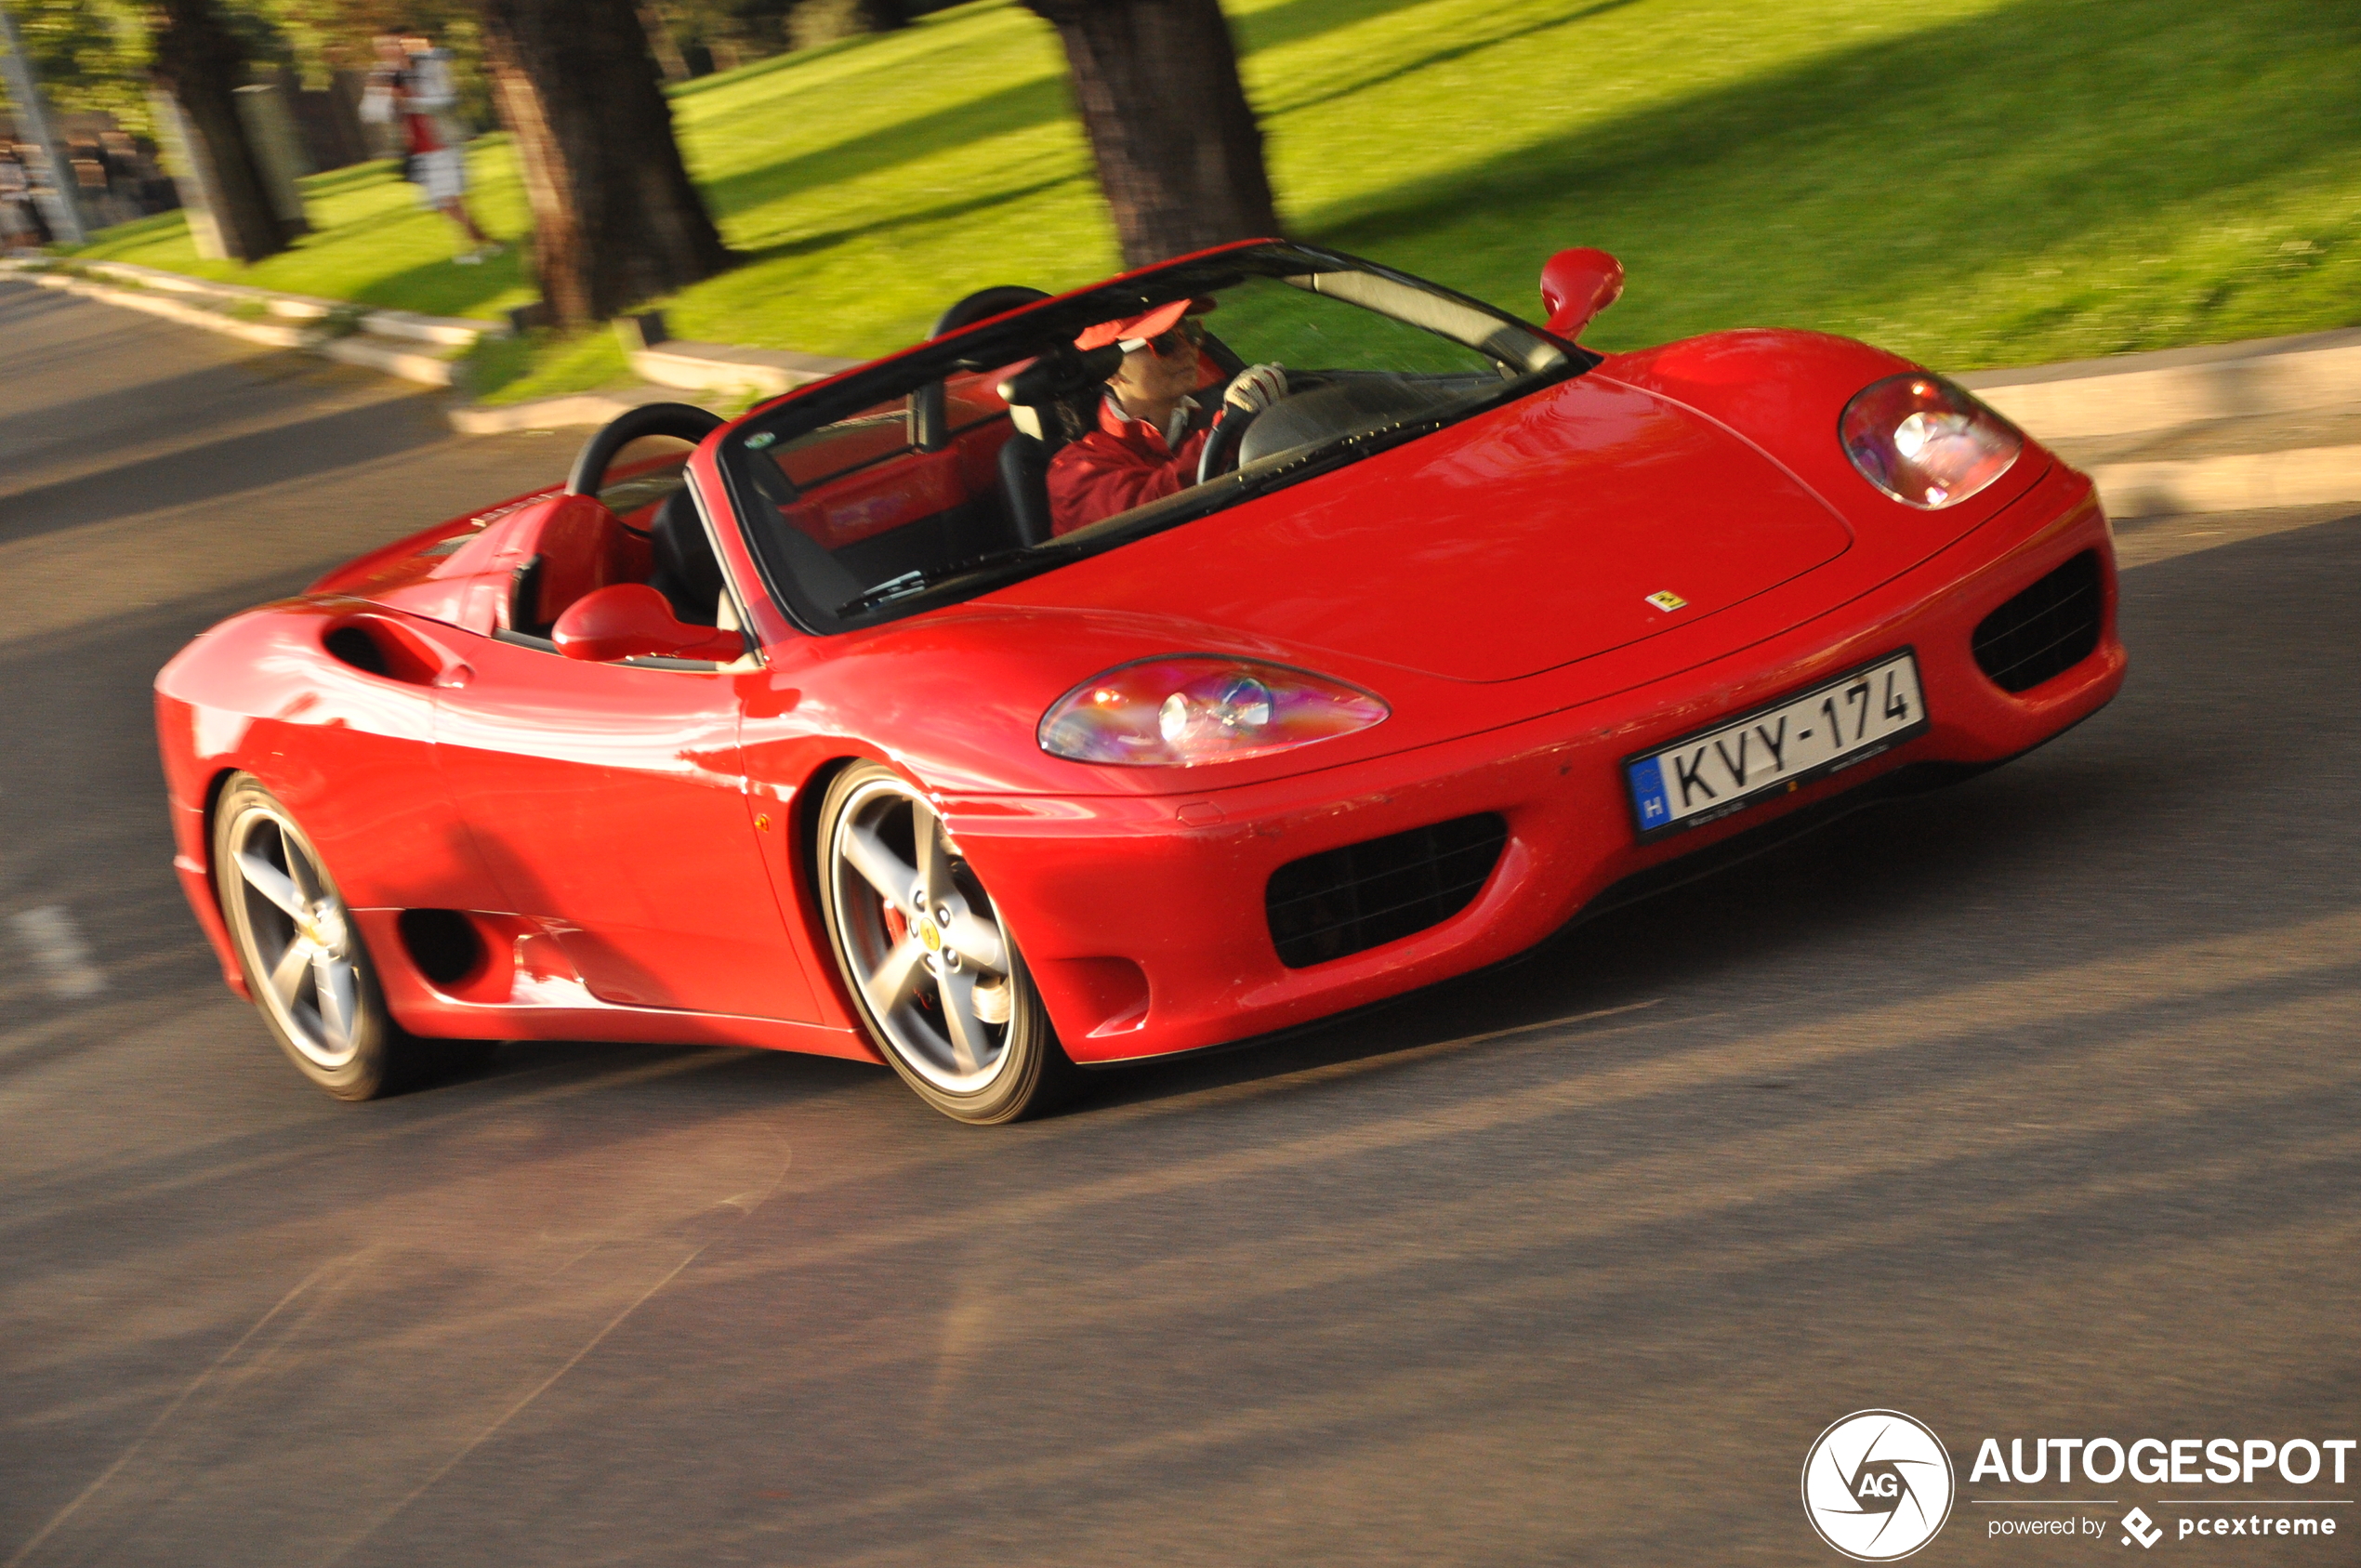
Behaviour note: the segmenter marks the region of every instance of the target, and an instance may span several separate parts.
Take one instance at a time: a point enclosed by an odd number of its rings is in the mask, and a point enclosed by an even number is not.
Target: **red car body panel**
[[[773,601],[737,527],[717,530],[760,667],[689,670],[593,664],[503,639],[521,565],[542,556],[541,614],[609,582],[645,580],[648,547],[594,500],[544,491],[426,531],[337,569],[300,598],[244,613],[201,636],[158,676],[158,720],[182,881],[233,988],[244,993],[210,884],[208,808],[230,772],[253,772],[301,820],[352,906],[397,1020],[422,1034],[756,1045],[873,1059],[813,907],[816,797],[850,759],[885,760],[925,789],[1019,940],[1069,1055],[1098,1063],[1206,1048],[1335,1013],[1513,956],[1635,877],[1921,763],[1985,765],[2034,747],[2104,705],[2123,681],[2111,536],[2089,481],[2030,442],[2004,479],[1962,505],[1932,513],[1892,501],[1854,473],[1834,433],[1846,401],[1907,362],[1856,343],[1802,333],[1742,331],[1634,353],[1335,471],[954,605],[832,636],[805,635]],[[1316,670],[1380,693],[1392,711],[1375,728],[1286,752],[1189,769],[1095,767],[1047,755],[1035,739],[1044,710],[1079,682],[1126,661],[1178,652],[1237,653]],[[1673,837],[1639,841],[1620,760],[1906,647],[1917,654],[1930,727],[1860,765]],[[1416,935],[1308,968],[1282,964],[1262,911],[1272,874],[1303,856],[1481,811],[1507,820],[1507,848],[1473,903]],[[2065,673],[2012,696],[1976,667],[1970,634],[1997,607],[2082,551],[2099,558],[2106,603],[2096,652]],[[789,518],[823,544],[868,535],[987,484],[1006,422],[979,425],[922,464]],[[481,946],[467,972],[432,975],[405,935],[403,911],[454,911]],[[727,493],[709,438],[687,463],[699,495],[724,517]]]

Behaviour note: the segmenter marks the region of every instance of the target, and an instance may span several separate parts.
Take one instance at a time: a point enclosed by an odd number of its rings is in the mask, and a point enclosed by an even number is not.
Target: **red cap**
[[[1077,349],[1087,350],[1119,341],[1153,339],[1172,329],[1189,312],[1193,300],[1184,298],[1156,308],[1141,315],[1095,324],[1084,330],[1074,342]]]

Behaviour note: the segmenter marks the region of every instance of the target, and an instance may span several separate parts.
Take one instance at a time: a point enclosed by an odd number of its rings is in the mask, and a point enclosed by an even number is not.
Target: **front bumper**
[[[1552,934],[1593,902],[1662,866],[1920,763],[1992,764],[2041,744],[2105,705],[2124,680],[2111,534],[2087,481],[2064,470],[2017,503],[2054,513],[2027,521],[2017,543],[1967,572],[1947,552],[1855,601],[1697,670],[1483,733],[1264,784],[1169,797],[946,797],[945,824],[986,882],[1025,953],[1071,1057],[1099,1064],[1207,1048],[1344,1011],[1506,959]],[[1636,839],[1619,759],[1697,729],[1716,692],[1801,690],[1905,644],[1916,649],[1931,724],[1926,732],[1866,761],[1726,818],[1643,846]],[[1279,866],[1322,851],[1487,810],[1508,820],[1508,839],[1487,883],[1464,910],[1431,929],[1364,952],[1299,969],[1281,964],[1265,917],[1264,889]],[[2100,554],[2104,600],[2098,648],[2073,668],[2019,695],[2003,692],[1974,664],[1972,631],[1994,609],[2084,549]]]

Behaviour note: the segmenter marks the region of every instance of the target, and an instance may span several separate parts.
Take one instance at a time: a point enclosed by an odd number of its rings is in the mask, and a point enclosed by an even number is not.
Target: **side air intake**
[[[2023,692],[2064,672],[2089,657],[2097,648],[2103,614],[2103,594],[2099,560],[2095,550],[2077,555],[2000,606],[1975,627],[1972,643],[1974,659],[1984,673],[2007,692]]]
[[[1439,924],[1466,908],[1486,882],[1506,841],[1507,823],[1497,813],[1481,813],[1334,850],[1286,863],[1273,874],[1266,889],[1266,915],[1279,958],[1288,968],[1302,968],[1365,951]]]

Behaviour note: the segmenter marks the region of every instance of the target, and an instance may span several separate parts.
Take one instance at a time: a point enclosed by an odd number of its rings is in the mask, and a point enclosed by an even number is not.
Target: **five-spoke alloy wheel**
[[[342,1100],[367,1100],[398,1086],[428,1046],[399,1030],[386,1008],[364,947],[344,901],[317,851],[284,806],[254,778],[241,774],[227,785],[215,811],[213,858],[219,902],[252,996],[286,1054],[313,1083]]]
[[[863,763],[838,776],[821,811],[819,870],[824,921],[849,991],[884,1056],[924,1100],[954,1118],[975,1124],[1001,1123],[1044,1108],[1074,1072],[1058,1044],[1029,973],[993,903],[921,794],[901,775],[880,765]]]

